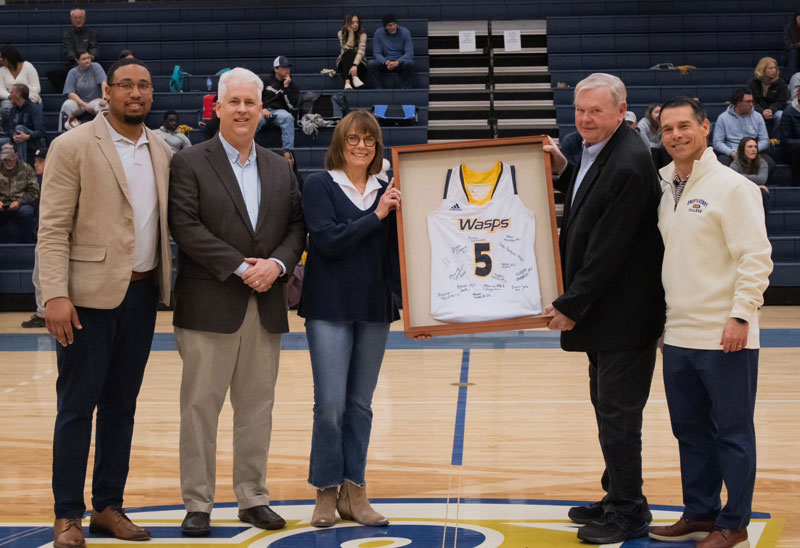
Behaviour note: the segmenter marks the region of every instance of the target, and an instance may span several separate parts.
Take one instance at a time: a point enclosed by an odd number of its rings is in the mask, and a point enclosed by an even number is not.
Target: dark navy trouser
[[[719,350],[700,350],[664,345],[663,366],[665,388],[673,432],[679,443],[684,506],[684,515],[689,519],[715,521],[719,528],[737,530],[749,525],[756,472],[756,447],[754,423],[754,408],[756,396],[759,353],[758,349],[726,353]],[[724,481],[728,495],[727,504],[721,509],[720,492]]]
[[[94,466],[92,488],[92,506],[99,512],[110,506],[122,506],[124,489],[127,478],[136,404],[151,346],[155,325],[158,290],[152,278],[131,283],[123,301],[117,308],[106,310],[76,307],[82,330],[73,329],[74,343],[66,347],[57,346],[57,410],[53,446],[53,488],[56,518],[81,517],[86,509],[83,495],[91,438],[93,412],[97,410]]]

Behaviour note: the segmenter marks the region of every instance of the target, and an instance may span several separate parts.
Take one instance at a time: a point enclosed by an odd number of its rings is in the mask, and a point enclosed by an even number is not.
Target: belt
[[[143,272],[139,272],[133,271],[131,274],[130,281],[133,282],[144,280],[150,278],[153,274],[153,270]]]

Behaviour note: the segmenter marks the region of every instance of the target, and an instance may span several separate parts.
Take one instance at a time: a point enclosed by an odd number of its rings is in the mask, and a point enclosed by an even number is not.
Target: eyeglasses
[[[152,93],[154,86],[149,82],[143,82],[136,83],[124,81],[125,82],[106,84],[110,87],[113,86],[117,86],[123,91],[129,93],[136,87],[140,93],[145,94]]]
[[[346,140],[347,144],[351,146],[357,146],[362,140],[366,147],[373,148],[376,144],[376,139],[371,136],[367,136],[362,139],[357,135],[351,134],[346,136]]]

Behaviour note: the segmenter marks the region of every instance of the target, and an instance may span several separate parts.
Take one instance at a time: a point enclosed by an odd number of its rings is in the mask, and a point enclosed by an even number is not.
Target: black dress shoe
[[[579,539],[592,544],[612,544],[622,542],[626,540],[644,537],[648,535],[649,529],[649,522],[640,517],[629,516],[612,512],[606,512],[601,521],[596,521],[579,528],[577,535]]]
[[[187,514],[181,525],[181,531],[184,536],[194,537],[205,536],[209,535],[211,530],[210,523],[210,514],[203,512],[187,512]]]
[[[568,516],[571,521],[578,524],[588,524],[602,519],[605,513],[602,501],[590,503],[588,506],[581,506],[571,507],[568,512]]]
[[[238,513],[239,520],[249,523],[259,528],[270,530],[283,529],[286,524],[285,520],[273,511],[266,505],[262,505],[246,509],[240,509]]]

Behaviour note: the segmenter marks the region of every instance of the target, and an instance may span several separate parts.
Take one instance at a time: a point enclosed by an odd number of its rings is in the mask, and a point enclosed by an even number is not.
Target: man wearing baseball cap
[[[32,167],[26,163],[19,160],[13,144],[7,143],[0,148],[0,242],[9,243],[25,243],[34,241],[34,206],[39,197],[39,187]]]
[[[399,73],[402,88],[413,88],[414,54],[413,42],[410,33],[405,27],[399,26],[393,14],[388,14],[383,17],[383,26],[375,31],[373,39],[373,59],[368,62],[368,69],[371,74],[376,88],[384,88],[384,78],[393,73]]]
[[[282,137],[282,148],[292,150],[294,149],[295,125],[295,113],[299,107],[300,90],[292,80],[291,75],[292,65],[287,57],[280,55],[273,60],[273,74],[265,81],[262,96],[263,107],[262,112],[262,118],[257,128],[257,132],[261,131],[265,124],[271,123],[280,126]]]

